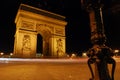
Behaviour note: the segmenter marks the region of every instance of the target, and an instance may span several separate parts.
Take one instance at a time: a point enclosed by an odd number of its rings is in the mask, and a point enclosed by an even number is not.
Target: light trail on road
[[[61,59],[31,59],[25,58],[27,59],[19,58],[0,58],[0,62],[9,62],[16,61],[20,62],[18,61],[22,62],[26,61],[24,62],[87,62],[88,58],[79,58],[71,59],[73,58]]]
[[[0,58],[0,63],[4,63],[13,62],[70,62],[68,63],[73,62],[79,63],[80,61],[80,63],[83,62],[87,62],[88,58],[68,58],[63,59],[61,58],[51,59],[47,58],[41,59],[32,58],[34,59],[26,58]],[[120,62],[120,58],[113,58],[117,61],[115,62]]]

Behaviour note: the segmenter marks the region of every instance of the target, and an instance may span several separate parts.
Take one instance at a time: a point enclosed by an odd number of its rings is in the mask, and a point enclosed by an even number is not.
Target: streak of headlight
[[[0,58],[0,62],[3,61],[19,61],[23,62],[21,61],[32,62],[86,62],[88,60],[86,59],[29,59],[15,58]]]

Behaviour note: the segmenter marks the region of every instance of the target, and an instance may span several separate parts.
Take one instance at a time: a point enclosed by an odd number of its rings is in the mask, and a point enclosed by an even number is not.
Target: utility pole
[[[93,47],[89,49],[87,54],[89,58],[88,61],[88,65],[90,69],[92,77],[92,78],[89,79],[91,80],[114,80],[114,74],[116,63],[114,59],[112,57],[114,54],[112,49],[107,46],[106,46],[105,42],[106,44],[106,36],[104,32],[104,26],[103,22],[102,9],[104,5],[102,2],[102,0],[81,0],[82,6],[83,8],[84,6],[84,9],[88,11],[90,20],[91,36],[91,41],[93,45]],[[108,68],[108,64],[111,64],[112,65],[112,69],[110,73],[110,70]],[[94,64],[95,67],[94,72],[91,65]]]

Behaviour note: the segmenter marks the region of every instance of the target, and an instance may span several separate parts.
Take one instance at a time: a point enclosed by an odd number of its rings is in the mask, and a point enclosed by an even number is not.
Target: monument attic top
[[[39,14],[50,17],[61,20],[63,20],[64,22],[65,18],[65,17],[61,15],[56,14],[45,10],[43,10],[39,8],[34,7],[24,4],[20,4],[19,10],[24,10],[29,11],[34,13]]]

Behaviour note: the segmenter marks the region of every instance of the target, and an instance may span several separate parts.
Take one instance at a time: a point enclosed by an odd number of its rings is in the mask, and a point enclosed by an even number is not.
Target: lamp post
[[[90,69],[92,77],[92,78],[89,79],[91,80],[114,80],[114,72],[116,63],[114,59],[112,57],[114,54],[112,50],[112,49],[105,45],[106,40],[106,36],[104,32],[104,28],[102,15],[102,11],[103,5],[102,0],[81,0],[82,5],[84,8],[85,9],[88,11],[90,20],[91,36],[91,41],[93,45],[93,47],[92,48],[88,50],[87,56],[89,57],[88,61],[88,65]],[[112,68],[111,77],[110,74],[109,70],[108,68],[108,64],[112,64]],[[94,64],[95,68],[94,73],[93,70],[91,66],[91,64]]]

